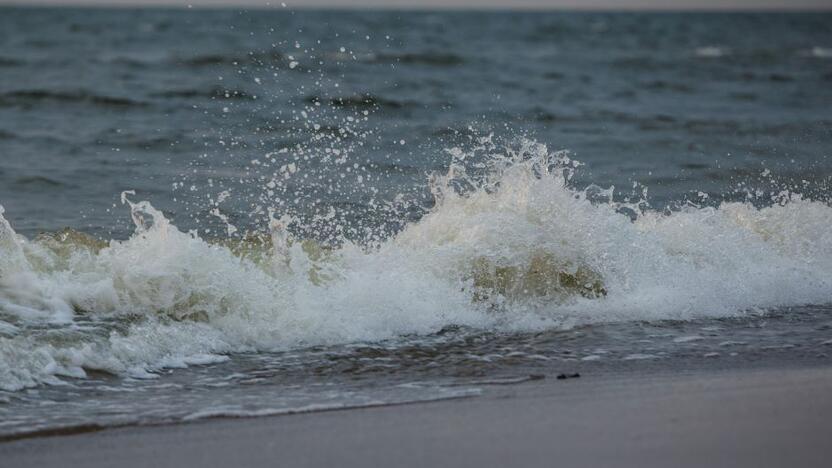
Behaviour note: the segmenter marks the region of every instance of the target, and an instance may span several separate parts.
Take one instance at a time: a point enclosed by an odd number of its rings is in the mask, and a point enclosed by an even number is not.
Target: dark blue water
[[[377,177],[374,186],[386,200],[403,193],[425,193],[426,173],[448,166],[443,149],[478,134],[527,135],[556,149],[568,149],[587,166],[581,178],[628,195],[634,181],[649,187],[652,204],[658,207],[705,192],[725,199],[744,181],[768,188],[757,176],[768,167],[783,184],[810,185],[816,194],[830,173],[829,149],[832,138],[832,17],[824,14],[670,14],[286,11],[235,11],[6,9],[0,14],[0,196],[12,224],[24,234],[68,226],[124,236],[129,225],[109,211],[122,190],[132,189],[173,215],[181,228],[193,227],[191,216],[206,219],[208,178],[218,187],[247,185],[250,195],[233,197],[242,207],[264,191],[250,162],[268,152],[300,144],[311,147],[347,146],[361,144],[354,158]],[[352,193],[353,185],[328,194],[305,187],[308,199],[324,199],[319,203],[366,202],[366,193]],[[316,130],[298,113],[315,101],[321,104]],[[370,118],[354,126],[360,136],[340,134],[349,115],[361,119],[365,110]],[[247,227],[263,222],[230,210]],[[172,183],[183,180],[188,185],[175,196]],[[186,189],[199,186],[198,196]]]

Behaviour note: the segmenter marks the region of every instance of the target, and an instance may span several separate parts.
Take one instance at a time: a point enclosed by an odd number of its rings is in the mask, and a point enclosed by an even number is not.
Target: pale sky
[[[280,8],[281,1],[285,1],[290,8],[316,7],[364,7],[419,8],[463,7],[474,8],[559,8],[582,9],[659,9],[663,10],[686,9],[827,9],[832,9],[832,0],[297,0],[293,1],[279,0],[104,0],[0,0],[0,4],[33,5],[85,5],[108,6],[195,6],[235,6]]]

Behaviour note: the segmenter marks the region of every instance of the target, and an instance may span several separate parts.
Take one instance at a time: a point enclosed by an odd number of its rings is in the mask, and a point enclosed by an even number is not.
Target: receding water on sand
[[[79,433],[110,427],[173,423],[220,417],[247,417],[356,408],[477,396],[495,386],[514,385],[542,378],[556,380],[561,375],[593,380],[611,375],[630,380],[652,375],[718,369],[730,371],[763,367],[777,369],[787,367],[827,366],[832,358],[832,310],[828,307],[800,307],[760,316],[675,322],[645,322],[598,325],[530,333],[495,333],[452,327],[428,336],[399,338],[387,341],[309,348],[283,352],[244,353],[231,355],[225,362],[162,370],[151,379],[126,378],[90,371],[85,379],[67,379],[59,385],[0,393],[0,441],[41,435]]]

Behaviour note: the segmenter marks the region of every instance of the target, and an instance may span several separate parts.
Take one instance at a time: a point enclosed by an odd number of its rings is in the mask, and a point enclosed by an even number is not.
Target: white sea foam
[[[526,142],[521,150],[490,159],[488,174],[476,179],[458,166],[432,183],[438,204],[425,217],[376,247],[366,249],[348,242],[322,256],[287,238],[286,219],[272,222],[272,244],[265,259],[254,260],[179,230],[147,202],[129,202],[137,231],[130,239],[94,246],[77,241],[58,248],[43,240],[27,240],[17,235],[0,213],[0,388],[13,390],[45,383],[59,384],[58,376],[84,377],[86,370],[95,369],[142,378],[153,377],[156,369],[214,362],[227,353],[385,339],[407,334],[430,334],[452,324],[484,329],[527,330],[612,321],[679,319],[734,315],[781,306],[828,303],[832,297],[832,209],[826,203],[791,197],[765,209],[742,203],[727,203],[717,207],[691,207],[669,214],[646,210],[634,219],[620,211],[626,207],[570,187],[568,177],[575,163],[537,143]],[[603,294],[521,294],[479,294],[474,265],[490,265],[493,271],[524,271],[542,275],[529,266],[542,257],[562,267],[569,278],[580,278],[580,270],[592,272],[603,286]],[[464,178],[473,188],[461,194],[450,188]]]
[[[832,48],[827,48],[816,46],[809,50],[809,54],[813,57],[820,58],[832,58]]]
[[[729,55],[730,51],[726,49],[721,47],[711,46],[707,46],[703,47],[695,48],[695,56],[703,58],[719,58],[724,56]]]

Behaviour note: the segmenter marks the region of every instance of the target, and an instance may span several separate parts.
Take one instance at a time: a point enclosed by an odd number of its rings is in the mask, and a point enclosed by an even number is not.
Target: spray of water
[[[91,369],[139,377],[152,377],[157,369],[224,360],[228,353],[387,339],[404,335],[434,333],[449,325],[504,331],[570,327],[600,322],[697,318],[754,313],[789,305],[829,303],[832,292],[832,236],[828,228],[832,210],[825,202],[805,200],[793,194],[763,208],[747,203],[728,203],[707,207],[687,206],[671,213],[651,210],[645,200],[624,203],[613,200],[612,190],[593,186],[578,190],[569,181],[579,164],[564,153],[550,151],[545,145],[527,140],[503,148],[486,138],[473,150],[452,149],[450,170],[429,180],[435,202],[420,219],[394,232],[383,231],[360,243],[344,237],[334,243],[302,236],[301,221],[280,209],[267,210],[269,222],[263,232],[241,233],[229,226],[222,238],[202,238],[195,232],[182,232],[147,202],[134,202],[135,194],[122,194],[136,228],[130,239],[102,241],[70,229],[29,240],[18,235],[0,213],[0,388],[11,390],[47,383],[58,384],[61,376],[82,377]],[[320,225],[335,216],[315,220]]]

